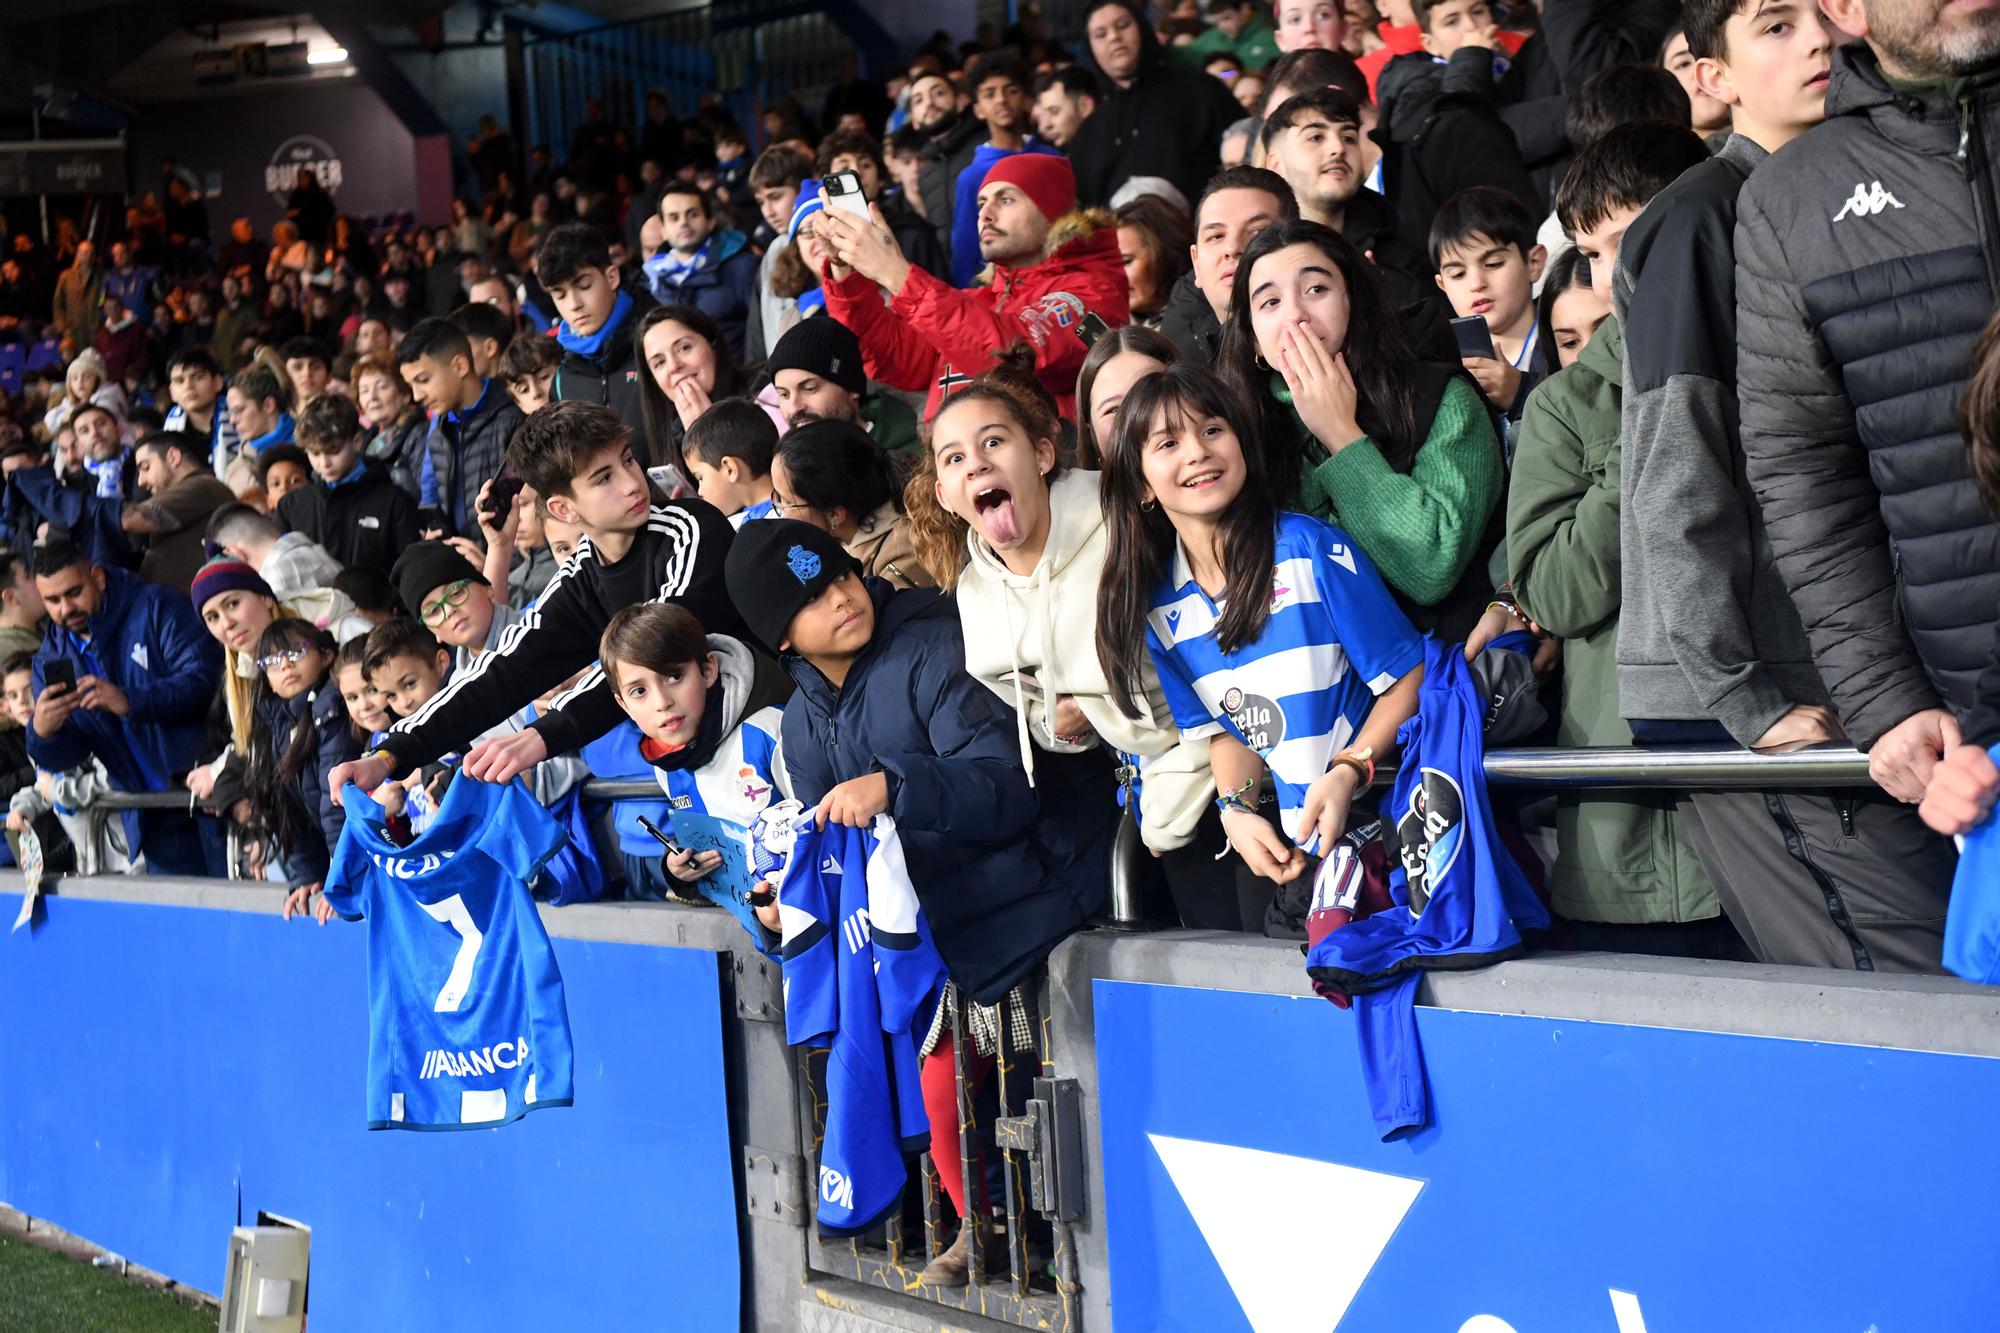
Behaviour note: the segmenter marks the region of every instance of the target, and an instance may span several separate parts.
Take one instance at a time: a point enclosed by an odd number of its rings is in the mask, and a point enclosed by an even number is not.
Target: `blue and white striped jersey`
[[[1346,534],[1304,514],[1283,512],[1276,521],[1271,611],[1260,638],[1235,652],[1223,653],[1215,638],[1223,610],[1197,585],[1178,542],[1166,581],[1155,595],[1147,620],[1147,645],[1182,736],[1197,739],[1228,731],[1263,758],[1272,775],[1286,835],[1298,839],[1300,809],[1308,788],[1351,743],[1377,696],[1422,662],[1425,646],[1373,565]]]

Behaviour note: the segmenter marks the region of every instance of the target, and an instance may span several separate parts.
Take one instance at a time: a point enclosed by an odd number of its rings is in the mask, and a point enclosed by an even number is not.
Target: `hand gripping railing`
[[[1872,786],[1866,756],[1846,743],[1829,743],[1771,754],[1738,748],[1567,748],[1498,750],[1485,755],[1484,768],[1488,784],[1566,789],[1753,789],[1855,788]],[[1111,866],[1111,919],[1117,926],[1134,929],[1143,925],[1142,882],[1144,849],[1129,818],[1122,823]],[[1394,778],[1394,764],[1381,764],[1376,769],[1377,791],[1385,791]]]

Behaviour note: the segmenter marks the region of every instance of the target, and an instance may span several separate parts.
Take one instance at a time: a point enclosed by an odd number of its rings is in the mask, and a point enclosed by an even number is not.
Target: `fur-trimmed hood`
[[[1016,273],[1038,268],[1058,259],[1074,260],[1090,250],[1107,247],[1117,251],[1116,218],[1109,210],[1093,207],[1074,210],[1058,218],[1051,227],[1039,257],[1030,265],[1009,267]],[[975,279],[976,285],[990,286],[995,283],[1003,266],[988,263]]]

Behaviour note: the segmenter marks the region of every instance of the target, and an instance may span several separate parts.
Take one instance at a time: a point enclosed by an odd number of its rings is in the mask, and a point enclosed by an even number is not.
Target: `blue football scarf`
[[[370,1015],[367,1127],[434,1130],[491,1127],[543,1108],[572,1104],[572,1052],[562,977],[527,886],[563,845],[566,833],[519,779],[503,787],[460,776],[451,783],[436,817],[414,843],[401,847],[386,836],[384,809],[351,784],[344,791],[345,824],[323,889],[328,903],[342,918],[369,922],[368,976]]]
[[[1362,1061],[1372,1109],[1385,1141],[1413,1133],[1428,1124],[1428,1100],[1414,1018],[1415,984],[1424,969],[1468,970],[1521,953],[1530,934],[1548,930],[1550,919],[1518,864],[1499,838],[1484,780],[1482,727],[1486,703],[1458,646],[1426,638],[1426,661],[1417,714],[1399,729],[1399,772],[1383,814],[1393,828],[1399,862],[1389,875],[1393,908],[1334,930],[1312,948],[1306,960],[1310,977],[1356,996]]]
[[[931,1146],[918,1072],[918,1046],[930,1023],[945,980],[945,969],[917,903],[892,820],[881,815],[869,831],[832,824],[822,830],[803,820],[779,891],[787,1036],[790,1043],[828,1046],[826,1121],[818,1177],[818,1224],[823,1237],[864,1233],[897,1205],[906,1181],[904,1154]]]
[[[597,359],[611,336],[631,313],[634,304],[629,294],[620,291],[608,317],[595,333],[588,335],[574,334],[566,320],[559,323],[556,335],[558,343],[567,350],[593,360]]]
[[[1948,909],[1942,960],[1951,971],[1968,980],[1984,984],[2000,983],[2000,817],[1991,816],[1963,838]],[[1988,751],[2000,763],[2000,744]]]

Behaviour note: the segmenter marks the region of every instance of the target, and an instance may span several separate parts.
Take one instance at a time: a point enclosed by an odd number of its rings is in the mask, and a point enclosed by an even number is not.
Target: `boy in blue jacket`
[[[746,525],[731,547],[724,571],[728,591],[750,632],[778,654],[799,688],[783,712],[782,746],[796,799],[817,810],[817,820],[867,828],[884,811],[895,818],[912,880],[953,980],[978,1004],[995,1004],[1104,903],[1116,803],[1111,770],[1088,754],[1067,766],[1037,763],[1037,785],[1031,787],[1018,754],[1015,721],[1004,704],[966,673],[959,618],[950,601],[933,590],[894,590],[881,580],[862,578],[857,564],[830,534],[800,521],[773,519]]]
[[[34,572],[51,624],[32,666],[36,699],[27,750],[38,766],[55,772],[83,767],[93,755],[103,763],[114,789],[130,792],[167,792],[195,765],[204,740],[206,716],[222,673],[220,647],[201,625],[187,597],[119,570],[103,568],[66,541],[53,541],[35,551]],[[127,846],[142,854],[151,874],[219,875],[219,836],[214,839],[218,865],[210,869],[200,826],[176,810],[126,813]],[[75,684],[48,685],[50,667],[66,662]]]

